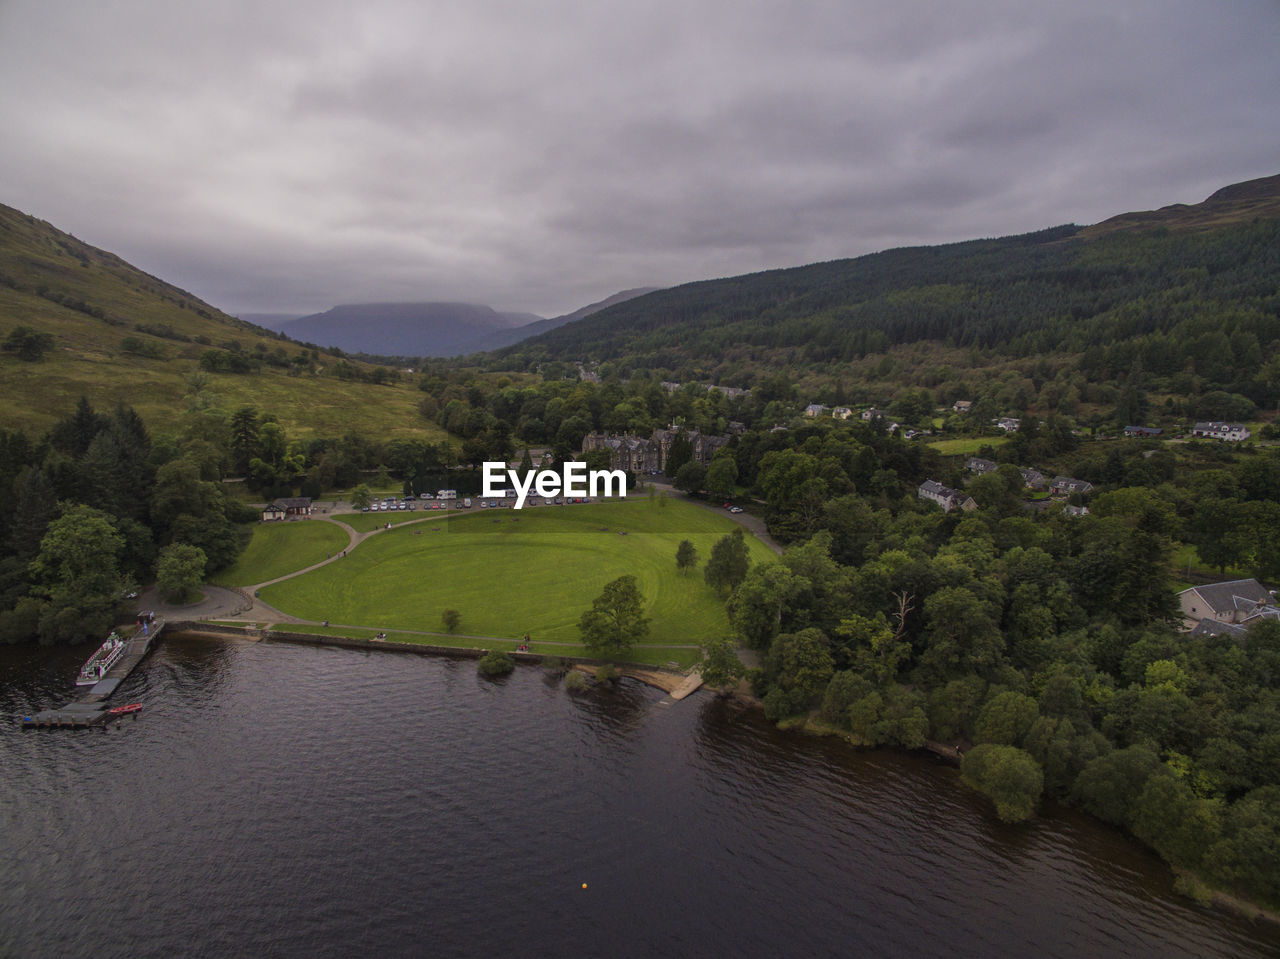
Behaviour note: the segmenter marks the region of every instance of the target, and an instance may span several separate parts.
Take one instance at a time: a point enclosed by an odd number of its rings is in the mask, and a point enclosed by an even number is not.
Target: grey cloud
[[[664,284],[864,253],[893,246],[1016,232],[1175,202],[1195,202],[1224,183],[1277,172],[1280,12],[1267,0],[1053,4],[990,0],[966,4],[656,0],[646,4],[553,0],[517,5],[488,2],[226,2],[216,5],[11,1],[0,7],[0,110],[12,135],[0,160],[0,199],[75,232],[233,312],[311,310],[362,299],[452,299],[553,315],[627,287]]]

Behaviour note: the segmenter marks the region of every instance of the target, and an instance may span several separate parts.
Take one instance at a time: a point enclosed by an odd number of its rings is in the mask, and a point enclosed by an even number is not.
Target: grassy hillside
[[[88,245],[42,221],[0,205],[0,340],[22,325],[52,335],[53,346],[38,363],[0,353],[0,424],[38,433],[72,411],[82,393],[100,410],[122,401],[133,406],[154,430],[172,426],[186,407],[194,373],[205,351],[232,351],[258,371],[236,374],[211,372],[203,385],[203,402],[228,410],[247,404],[276,414],[292,436],[335,435],[351,430],[393,436],[442,437],[444,432],[415,412],[421,395],[411,383],[381,385],[332,375],[342,363],[358,374],[371,368],[325,352],[309,353],[302,345],[224,314],[184,291],[136,269],[114,255]]]

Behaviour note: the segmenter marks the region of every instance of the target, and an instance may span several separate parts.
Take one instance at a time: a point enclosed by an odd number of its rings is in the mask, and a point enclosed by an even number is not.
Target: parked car
[[[730,508],[729,512],[734,513],[740,513],[744,512],[743,507],[734,506]]]

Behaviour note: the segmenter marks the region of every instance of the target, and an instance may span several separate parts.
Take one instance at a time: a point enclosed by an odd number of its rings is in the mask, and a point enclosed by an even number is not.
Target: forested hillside
[[[797,376],[837,377],[866,357],[923,342],[980,354],[978,365],[1059,355],[1087,355],[1090,369],[1111,379],[1128,373],[1135,363],[1155,377],[1189,373],[1201,378],[1200,388],[1243,394],[1264,408],[1280,400],[1280,371],[1263,372],[1280,343],[1280,176],[1224,188],[1203,204],[1121,217],[1089,229],[1065,226],[1021,236],[888,251],[858,258],[690,284],[640,297],[493,355],[490,365],[526,368],[550,360],[612,361],[625,370],[669,371],[678,380],[695,370],[700,377],[732,386],[749,386],[767,369],[787,368]]]

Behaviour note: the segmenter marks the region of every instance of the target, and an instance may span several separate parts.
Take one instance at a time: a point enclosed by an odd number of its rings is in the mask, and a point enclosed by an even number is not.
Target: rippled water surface
[[[857,752],[840,743],[777,732],[754,713],[701,694],[672,707],[658,706],[661,694],[635,683],[574,698],[538,670],[523,668],[497,684],[477,678],[474,661],[169,636],[114,700],[145,704],[141,720],[124,720],[110,732],[0,728],[0,956],[32,956],[687,956],[1244,956],[1280,954],[1280,931],[1196,906],[1172,893],[1168,870],[1121,835],[1069,810],[1050,807],[1030,826],[1006,827],[946,768],[923,756]],[[62,702],[85,651],[0,650],[0,712],[18,715]]]

